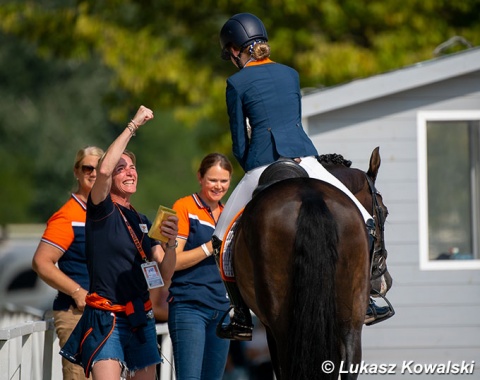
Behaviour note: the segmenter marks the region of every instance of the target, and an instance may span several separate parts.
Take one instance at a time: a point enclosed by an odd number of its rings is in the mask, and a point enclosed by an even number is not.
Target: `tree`
[[[11,1],[0,4],[0,31],[24,48],[27,55],[23,57],[41,66],[26,67],[23,60],[9,70],[18,69],[22,75],[5,91],[0,122],[0,144],[12,146],[12,141],[37,134],[39,125],[45,128],[43,135],[44,151],[30,150],[35,153],[35,165],[50,167],[57,160],[64,141],[71,142],[70,148],[82,141],[78,127],[91,129],[94,136],[102,131],[98,138],[99,144],[109,140],[140,103],[175,115],[168,125],[189,136],[194,136],[197,150],[181,168],[190,167],[205,151],[231,152],[224,97],[226,77],[235,72],[233,65],[220,60],[218,34],[223,23],[233,14],[246,11],[258,15],[266,25],[272,50],[272,59],[292,66],[299,71],[303,88],[307,89],[333,85],[391,70],[432,58],[435,48],[453,36],[460,36],[474,46],[480,41],[480,0],[457,2],[446,0],[412,0],[403,2],[378,0],[269,0],[261,2],[250,0],[203,0],[200,6],[197,1],[135,0],[57,0]],[[22,190],[10,189],[24,203],[32,196],[26,189],[38,186],[36,175],[46,179],[46,171],[28,165],[30,156],[22,154],[7,174],[11,179],[24,172]],[[18,111],[21,103],[24,110],[23,134],[11,131],[16,127],[8,116]],[[46,206],[36,199],[36,206],[17,215],[20,220]],[[18,88],[30,93],[32,84],[36,92],[27,103]],[[60,171],[69,172],[65,166],[52,175],[51,182],[59,176]],[[443,53],[465,48],[461,45],[456,45]],[[2,43],[0,54],[11,56]],[[41,183],[47,194],[52,192],[47,184]],[[176,140],[178,151],[185,142]],[[146,136],[148,141],[155,141],[150,134],[153,129]],[[76,82],[79,92],[71,91]],[[5,155],[13,153],[7,149]]]
[[[296,67],[301,74],[302,85],[306,87],[328,86],[386,71],[431,58],[434,48],[454,35],[461,35],[474,45],[479,44],[480,24],[477,16],[480,10],[480,1],[456,2],[445,0],[413,0],[406,2],[371,0],[304,1],[298,2],[294,0],[247,1],[205,0],[200,7],[195,1],[116,0],[106,1],[43,1],[10,2],[0,7],[3,31],[15,34],[38,44],[38,53],[59,58],[89,59],[93,55],[99,55],[103,63],[115,73],[115,85],[138,97],[155,99],[162,108],[174,106],[185,121],[195,122],[203,118],[215,118],[225,122],[222,108],[225,77],[235,69],[219,60],[218,31],[231,14],[246,11],[255,13],[263,19],[269,33],[274,59]],[[123,120],[124,104],[120,104],[119,108],[112,111],[112,120]]]

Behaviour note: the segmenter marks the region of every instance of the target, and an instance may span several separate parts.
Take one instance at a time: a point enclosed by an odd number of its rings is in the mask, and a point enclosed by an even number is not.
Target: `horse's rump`
[[[343,362],[342,380],[357,379],[358,373],[347,372],[361,363],[361,336],[370,290],[370,259],[367,234],[363,217],[351,199],[341,191],[325,182],[308,178],[294,178],[276,182],[258,193],[246,206],[234,240],[235,253],[233,263],[237,284],[246,303],[266,327],[268,344],[277,379],[286,380],[337,379]],[[374,252],[384,260],[387,255],[384,243],[383,227],[388,211],[374,185],[381,162],[378,147],[373,150],[367,172],[348,167],[350,163],[338,155],[323,157],[322,163],[328,171],[341,180],[376,220]],[[387,285],[385,292],[392,283],[385,264],[382,279]]]
[[[363,219],[353,202],[338,189],[322,181],[308,178],[294,178],[275,183],[257,195],[245,208],[237,233],[234,262],[237,281],[245,300],[266,327],[270,347],[284,347],[275,354],[282,365],[282,378],[289,379],[334,378],[338,370],[329,375],[322,373],[321,364],[327,360],[337,363],[341,354],[339,326],[344,322],[338,320],[338,315],[362,324],[368,295],[367,281],[361,286],[356,286],[357,291],[363,288],[363,295],[358,299],[362,304],[362,312],[356,316],[350,306],[347,311],[337,309],[337,305],[343,293],[352,291],[342,288],[346,284],[343,279],[356,277],[347,270],[338,267],[338,263],[346,264],[347,251],[355,249],[363,253],[363,268],[356,268],[368,277],[368,256]],[[347,233],[357,235],[346,242],[341,239]],[[354,296],[346,295],[347,299],[353,300]],[[341,288],[336,287],[339,277]],[[340,302],[341,307],[347,303]]]

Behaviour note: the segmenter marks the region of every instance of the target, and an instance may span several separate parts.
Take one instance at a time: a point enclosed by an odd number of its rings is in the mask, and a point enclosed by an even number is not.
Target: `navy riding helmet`
[[[259,18],[252,14],[248,13],[240,13],[233,16],[225,23],[220,32],[220,42],[222,50],[221,58],[225,60],[230,60],[230,55],[228,48],[233,45],[243,50],[247,46],[253,42],[264,42],[268,41],[267,32],[263,23]]]

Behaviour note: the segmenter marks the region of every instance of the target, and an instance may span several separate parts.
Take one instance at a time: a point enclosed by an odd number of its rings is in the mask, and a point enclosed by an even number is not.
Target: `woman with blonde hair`
[[[52,287],[58,290],[58,294],[53,303],[53,313],[56,332],[59,338],[60,346],[64,345],[81,316],[85,306],[85,298],[89,285],[89,280],[85,250],[85,227],[87,198],[95,182],[97,173],[96,169],[99,160],[103,154],[103,150],[95,146],[88,146],[77,151],[74,163],[73,171],[77,186],[70,198],[59,210],[50,217],[43,235],[33,258],[32,266],[42,280]],[[85,379],[82,368],[63,358],[62,363],[63,378],[71,380]]]
[[[301,95],[298,72],[290,67],[271,60],[267,31],[262,21],[255,15],[248,13],[241,13],[233,16],[224,24],[220,32],[221,58],[231,62],[240,70],[227,79],[226,100],[230,126],[233,154],[246,173],[229,198],[215,230],[212,242],[214,251],[219,251],[228,227],[233,219],[249,201],[261,175],[268,165],[281,158],[288,158],[297,162],[312,177],[329,183],[343,191],[356,204],[364,219],[371,245],[374,238],[375,226],[371,215],[345,186],[319,163],[317,150],[303,128],[301,110]],[[250,313],[241,296],[235,282],[225,282],[234,311],[234,314],[229,325],[219,327],[217,334],[224,339],[252,340],[252,323]],[[377,312],[378,316],[385,310],[369,309],[372,313]]]

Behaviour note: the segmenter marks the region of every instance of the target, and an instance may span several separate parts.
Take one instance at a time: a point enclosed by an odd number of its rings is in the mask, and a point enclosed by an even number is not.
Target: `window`
[[[480,269],[480,111],[428,111],[418,113],[417,121],[418,143],[419,208],[420,269]]]

